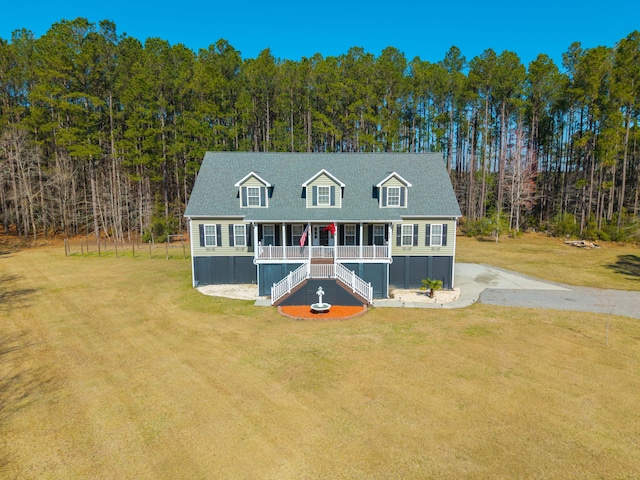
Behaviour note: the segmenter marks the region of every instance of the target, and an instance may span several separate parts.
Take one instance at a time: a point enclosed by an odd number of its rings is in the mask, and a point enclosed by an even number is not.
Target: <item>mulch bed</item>
[[[320,320],[331,319],[344,319],[353,317],[364,313],[368,310],[366,305],[358,306],[342,306],[336,305],[331,307],[330,311],[323,313],[314,313],[308,304],[302,306],[279,306],[278,311],[283,315],[291,318],[300,319],[316,319]]]

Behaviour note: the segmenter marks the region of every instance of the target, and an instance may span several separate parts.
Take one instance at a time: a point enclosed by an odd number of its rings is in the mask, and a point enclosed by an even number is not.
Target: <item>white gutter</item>
[[[453,243],[452,267],[452,275],[451,288],[454,289],[455,287],[455,260],[456,250],[457,228],[457,218],[454,220]]]
[[[189,228],[190,250],[191,260],[192,282],[192,287],[194,288],[196,287],[195,276],[194,259],[193,248],[192,229],[191,218],[187,217],[188,219]]]

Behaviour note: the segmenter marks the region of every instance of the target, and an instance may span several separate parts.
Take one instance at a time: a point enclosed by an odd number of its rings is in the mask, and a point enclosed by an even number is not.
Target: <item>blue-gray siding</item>
[[[302,263],[285,263],[281,264],[262,264],[258,266],[259,286],[259,296],[266,296],[271,295],[271,287],[285,277],[291,272],[297,269]]]
[[[198,286],[217,284],[257,284],[257,271],[256,267],[253,263],[253,257],[231,256],[226,257],[194,257],[194,279]]]
[[[356,275],[372,285],[373,289],[373,298],[384,298],[388,297],[387,284],[387,264],[369,263],[344,263],[344,266],[348,269],[355,272]]]
[[[393,261],[390,266],[389,271],[389,284],[394,287],[404,289],[418,288],[422,285],[421,280],[429,278],[443,281],[443,289],[452,289],[453,273],[453,258],[448,256],[393,256]]]

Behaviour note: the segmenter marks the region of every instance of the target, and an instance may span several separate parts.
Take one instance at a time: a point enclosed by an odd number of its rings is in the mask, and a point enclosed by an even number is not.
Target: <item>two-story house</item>
[[[454,288],[455,227],[461,214],[441,154],[363,153],[352,154],[208,152],[205,156],[185,212],[190,224],[193,285],[257,283],[260,295],[271,295],[274,302],[307,278],[338,278],[367,300],[388,297],[390,285],[399,288],[418,288],[424,278],[441,279],[445,289]]]

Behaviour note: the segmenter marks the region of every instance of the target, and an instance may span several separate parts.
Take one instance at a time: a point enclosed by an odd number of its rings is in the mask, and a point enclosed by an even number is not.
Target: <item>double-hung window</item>
[[[262,231],[263,235],[262,236],[262,245],[275,245],[275,226],[272,224],[264,224]]]
[[[344,228],[344,245],[349,246],[355,246],[356,244],[356,225],[345,225]]]
[[[401,246],[413,246],[413,233],[414,224],[402,224],[401,237]]]
[[[246,246],[246,233],[244,224],[235,224],[233,229],[234,235],[234,245],[239,247],[242,246]]]
[[[303,225],[301,224],[293,224],[291,230],[291,245],[295,246],[300,245],[300,240],[302,236],[303,232]]]
[[[430,228],[430,246],[442,246],[442,240],[443,228],[442,224],[432,224]]]
[[[248,206],[261,206],[261,200],[260,187],[247,187],[247,202]]]
[[[215,223],[210,225],[204,225],[204,247],[214,247],[217,245],[216,228]]]
[[[385,225],[373,225],[373,244],[376,245],[384,245],[385,243]]]
[[[317,205],[330,205],[331,201],[331,196],[330,194],[331,190],[330,186],[317,186]]]
[[[387,207],[396,207],[401,205],[400,197],[401,193],[401,187],[387,187],[387,196],[386,203]]]

